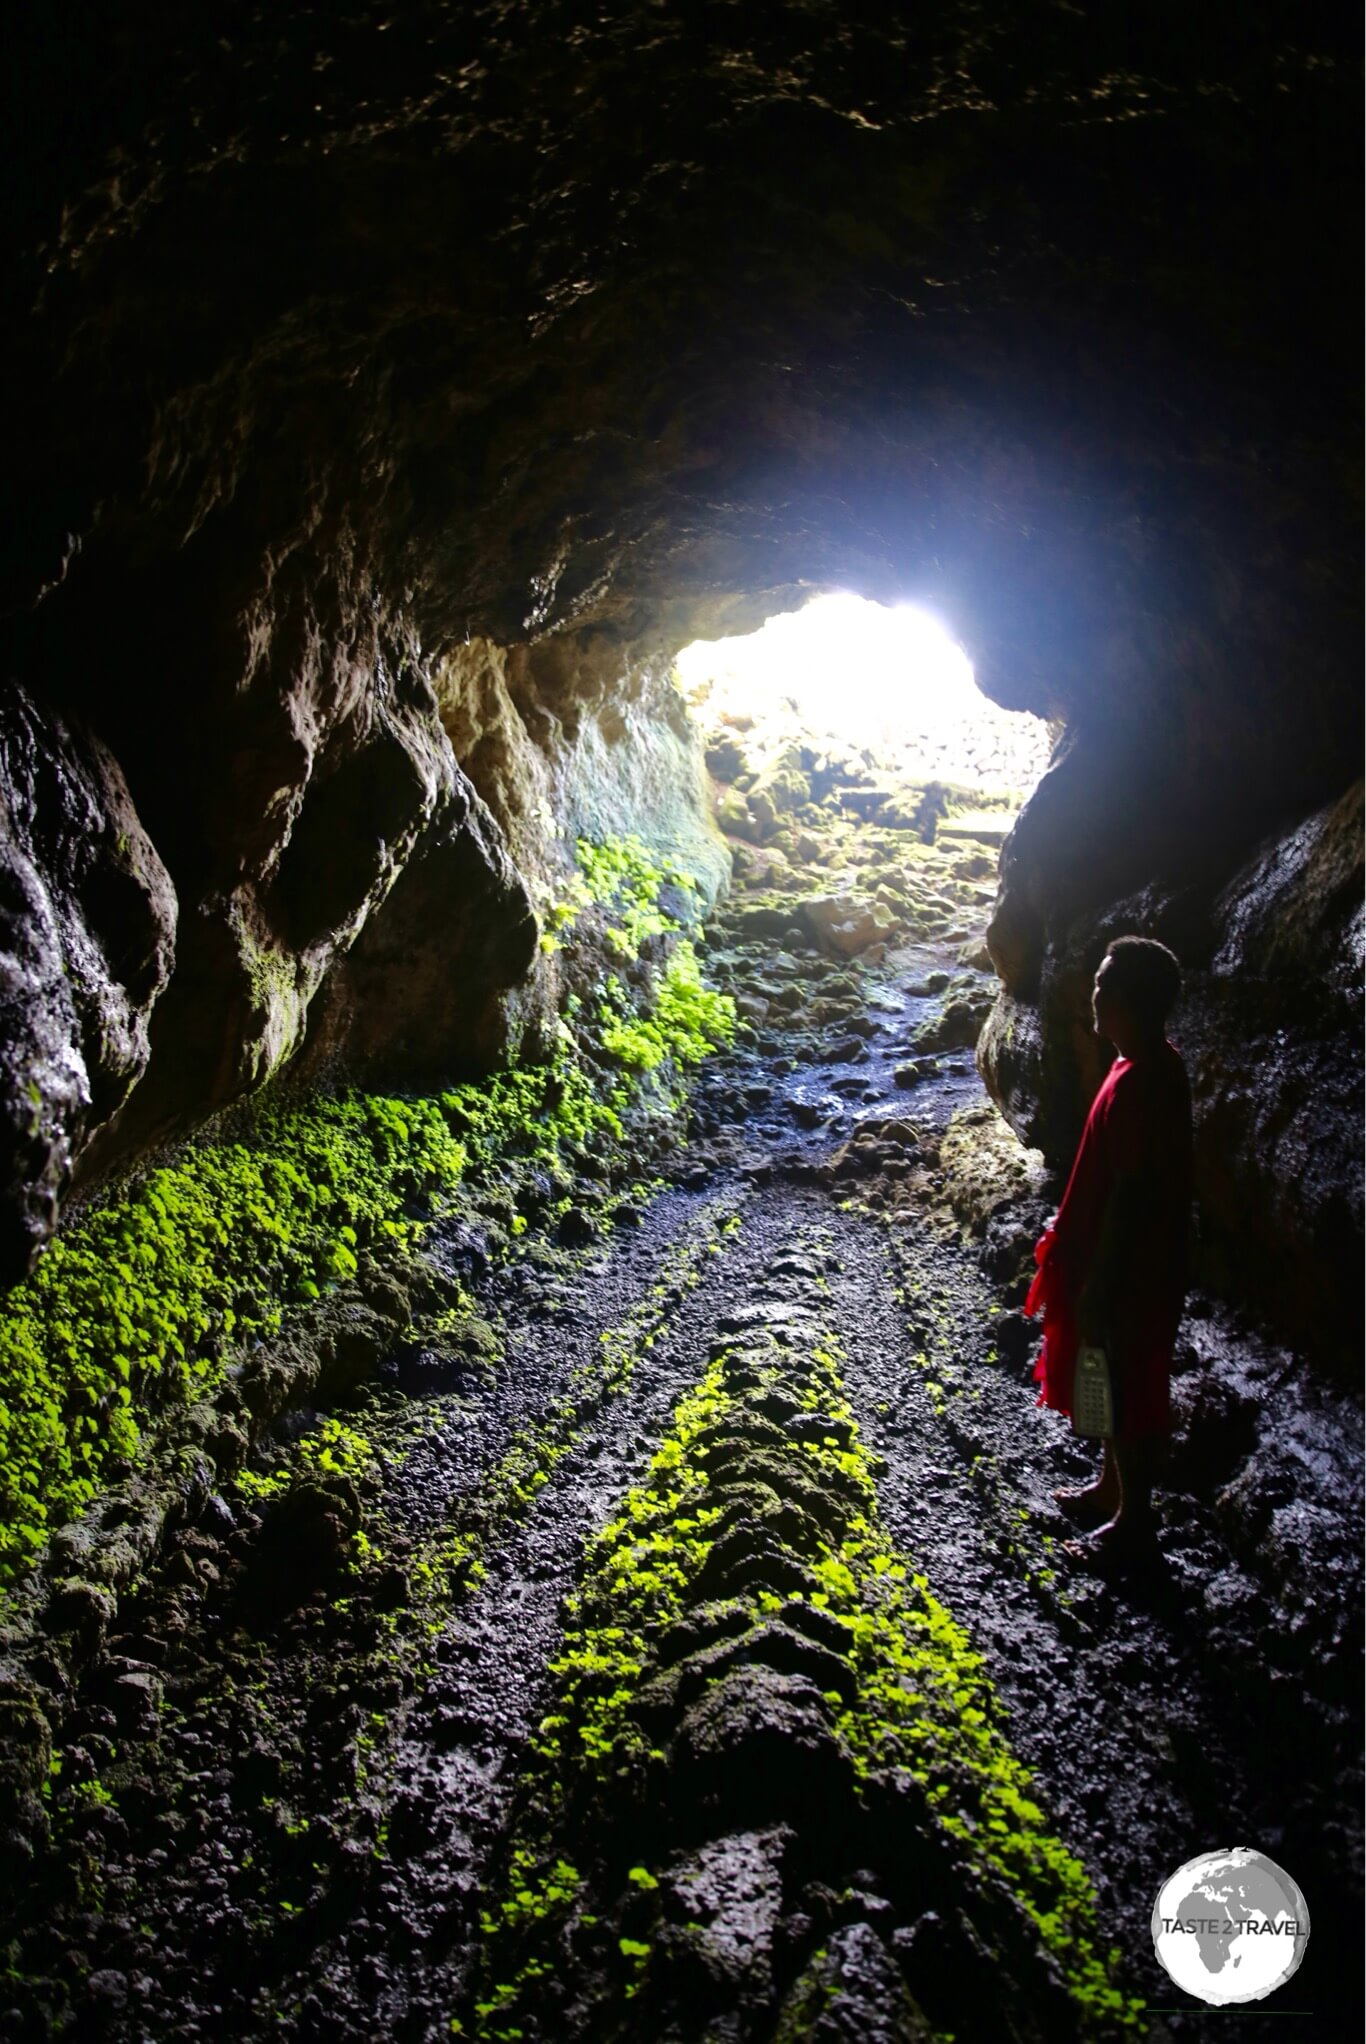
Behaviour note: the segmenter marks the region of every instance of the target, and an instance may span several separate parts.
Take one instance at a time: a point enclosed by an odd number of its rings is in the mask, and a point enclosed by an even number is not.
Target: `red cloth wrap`
[[[1187,1239],[1191,1170],[1191,1116],[1189,1086],[1178,1050],[1166,1041],[1159,1052],[1138,1061],[1117,1058],[1093,1100],[1062,1204],[1034,1250],[1037,1270],[1023,1309],[1028,1317],[1044,1311],[1043,1340],[1034,1375],[1041,1385],[1038,1401],[1069,1415],[1078,1346],[1077,1307],[1098,1242],[1107,1199],[1119,1178],[1142,1170],[1147,1196],[1121,1249],[1112,1298],[1113,1316],[1108,1345],[1117,1408],[1115,1438],[1122,1443],[1170,1430],[1170,1364],[1187,1282]]]

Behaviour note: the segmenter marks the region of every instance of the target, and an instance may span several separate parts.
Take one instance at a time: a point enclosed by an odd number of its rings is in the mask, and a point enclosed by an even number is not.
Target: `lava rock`
[[[675,1821],[684,1831],[700,1820],[715,1824],[722,1815],[728,1830],[779,1822],[837,1824],[852,1800],[852,1768],[831,1727],[828,1705],[810,1678],[753,1665],[731,1668],[688,1712],[669,1750],[669,1800]]]
[[[96,1130],[121,1107],[151,1060],[149,1019],[172,970],[179,907],[171,877],[138,816],[121,769],[105,745],[75,722],[43,707],[23,688],[11,686],[0,708],[0,1152],[0,1286],[22,1279],[53,1228],[76,1161]]]
[[[557,1238],[564,1246],[573,1248],[585,1247],[598,1240],[601,1232],[600,1222],[596,1216],[579,1206],[572,1206],[560,1219],[557,1230]]]

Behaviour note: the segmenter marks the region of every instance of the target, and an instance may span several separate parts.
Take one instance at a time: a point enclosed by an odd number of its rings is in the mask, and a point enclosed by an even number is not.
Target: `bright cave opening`
[[[676,664],[680,686],[706,735],[713,772],[742,787],[752,775],[756,782],[786,757],[819,780],[856,766],[892,803],[915,788],[941,788],[947,813],[977,809],[1004,822],[1017,811],[1046,768],[1057,730],[1042,719],[996,706],[978,687],[969,656],[940,619],[915,604],[878,604],[845,591],[817,596],[799,611],[775,615],[756,633],[713,641],[695,641],[678,654]]]

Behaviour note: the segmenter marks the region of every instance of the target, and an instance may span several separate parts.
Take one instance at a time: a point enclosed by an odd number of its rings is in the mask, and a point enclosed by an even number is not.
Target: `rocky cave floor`
[[[1110,2035],[1107,2019],[1080,2020],[1040,1943],[900,1778],[851,1779],[831,1727],[849,1678],[842,1635],[810,1593],[821,1539],[838,1536],[792,1451],[807,1432],[868,1450],[882,1530],[981,1654],[996,1717],[1054,1831],[1087,1868],[1123,1989],[1163,2011],[1181,2000],[1154,1960],[1148,1923],[1159,1882],[1198,1851],[1251,1842],[1294,1872],[1316,1931],[1278,2037],[1355,2031],[1335,1964],[1356,1924],[1356,1422],[1289,1354],[1197,1295],[1177,1360],[1178,1435],[1161,1503],[1161,1566],[1141,1578],[1097,1576],[1069,1559],[1050,1488],[1086,1476],[1096,1458],[1033,1401],[1033,1336],[1017,1312],[1034,1236],[1056,1193],[986,1103],[970,1049],[988,978],[972,960],[971,892],[991,862],[963,843],[921,855],[942,886],[928,929],[840,957],[780,890],[784,862],[747,855],[748,878],[705,932],[708,972],[736,994],[747,1026],[695,1086],[689,1141],[601,1227],[587,1202],[576,1242],[525,1234],[512,1261],[489,1265],[475,1213],[436,1226],[425,1254],[461,1276],[478,1302],[480,1339],[400,1349],[337,1418],[331,1445],[279,1499],[229,1485],[170,1543],[83,1684],[52,1795],[53,1835],[14,1924],[0,2036],[303,2037],[981,2038]],[[595,1536],[649,1476],[679,1401],[719,1366],[736,1404],[709,1464],[725,1532],[671,1627],[651,1640],[634,1711],[654,1742],[648,1792],[575,1789],[553,1822],[585,1877],[595,1913],[544,1940],[516,2008],[498,2008],[481,1916],[506,1888],[509,1850],[526,1831],[537,1729],[556,1697],[556,1658]],[[844,1405],[815,1411],[802,1372],[811,1353],[837,1359]],[[1139,2034],[1204,2037],[1215,2012],[1145,2015]],[[318,1435],[321,1414],[293,1414],[257,1466]],[[624,1986],[618,1950],[650,1957]]]

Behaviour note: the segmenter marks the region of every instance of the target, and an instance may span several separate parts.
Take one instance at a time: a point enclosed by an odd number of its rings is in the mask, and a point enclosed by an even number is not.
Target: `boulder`
[[[758,831],[746,796],[733,786],[721,789],[716,799],[714,812],[718,825],[724,833],[754,842],[758,842]]]
[[[707,769],[716,779],[726,783],[733,782],[748,769],[748,760],[744,748],[733,733],[722,732],[708,743],[705,754]]]
[[[538,931],[525,885],[509,859],[490,815],[458,770],[454,785],[382,904],[370,916],[356,941],[333,968],[309,1014],[308,1062],[321,1066],[337,1060],[369,1084],[436,1083],[498,1064],[509,1048],[509,1013],[503,996],[524,982],[536,953]]]
[[[875,943],[886,940],[895,930],[896,922],[887,906],[857,894],[808,896],[801,901],[800,912],[804,924],[825,948],[836,956],[853,957]]]

